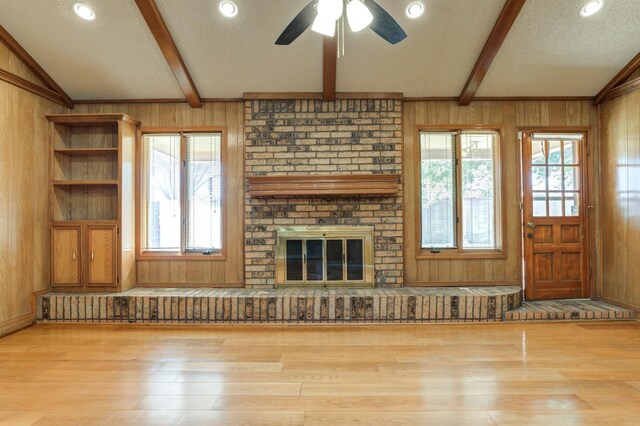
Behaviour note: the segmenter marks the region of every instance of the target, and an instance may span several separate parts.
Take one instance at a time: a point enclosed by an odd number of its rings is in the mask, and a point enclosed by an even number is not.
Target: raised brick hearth
[[[278,290],[216,289],[136,289],[114,294],[47,294],[37,297],[37,322],[52,323],[140,323],[173,324],[260,323],[436,323],[550,320],[623,320],[635,318],[635,311],[600,301],[575,300],[522,302],[520,287],[504,287],[368,289],[357,290],[349,289],[323,290],[297,289]]]
[[[301,289],[267,289],[261,290],[229,289],[135,289],[117,294],[48,294],[38,297],[37,316],[39,322],[115,322],[138,323],[347,323],[428,322],[456,322],[501,321],[507,311],[518,308],[521,303],[521,291],[519,287],[503,287],[369,289],[356,290],[352,289],[319,290]]]
[[[402,174],[402,106],[400,100],[338,100],[332,103],[313,100],[254,100],[245,102],[245,177],[288,175]],[[275,256],[276,232],[279,227],[306,225],[366,225],[374,227],[374,241],[375,287],[400,287],[403,283],[403,208],[401,187],[396,195],[382,196],[279,196],[254,197],[247,186],[245,193],[245,280],[247,288],[273,288],[275,281]]]

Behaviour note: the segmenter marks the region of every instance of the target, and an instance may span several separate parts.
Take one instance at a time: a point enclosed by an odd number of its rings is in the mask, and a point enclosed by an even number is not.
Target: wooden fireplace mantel
[[[249,195],[260,197],[281,196],[320,195],[355,195],[362,196],[393,195],[398,193],[400,188],[400,174],[352,174],[348,175],[294,175],[272,176],[248,176]]]

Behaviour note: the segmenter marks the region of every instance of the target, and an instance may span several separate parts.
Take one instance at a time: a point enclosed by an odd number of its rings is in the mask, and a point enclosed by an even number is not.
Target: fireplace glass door
[[[360,282],[364,280],[364,248],[363,239],[287,239],[285,257],[287,282],[314,282],[318,283],[327,282]]]
[[[277,248],[277,270],[276,277],[277,285],[294,286],[299,285],[329,287],[335,287],[373,285],[373,259],[372,228],[366,227],[351,227],[347,229],[336,227],[297,227],[278,229]]]

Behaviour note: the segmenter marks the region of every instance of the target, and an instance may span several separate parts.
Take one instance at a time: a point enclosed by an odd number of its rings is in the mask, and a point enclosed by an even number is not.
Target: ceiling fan
[[[313,31],[332,37],[334,36],[337,20],[346,14],[347,20],[352,31],[356,32],[368,27],[377,34],[391,44],[395,44],[405,39],[407,35],[397,22],[379,5],[373,0],[312,0],[289,24],[275,42],[276,45],[289,45],[311,26]]]

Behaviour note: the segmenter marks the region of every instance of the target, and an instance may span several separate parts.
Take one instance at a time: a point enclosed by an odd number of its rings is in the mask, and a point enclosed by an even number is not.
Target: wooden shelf
[[[398,194],[400,187],[400,175],[394,174],[354,174],[350,175],[296,175],[274,176],[248,176],[249,192],[252,196],[262,197],[279,196],[320,195],[348,195],[369,196]]]
[[[118,180],[56,180],[51,182],[53,186],[79,186],[83,185],[100,186],[118,186]]]
[[[60,154],[72,156],[99,155],[104,154],[118,154],[118,148],[66,148],[64,149],[55,149],[54,152]]]

